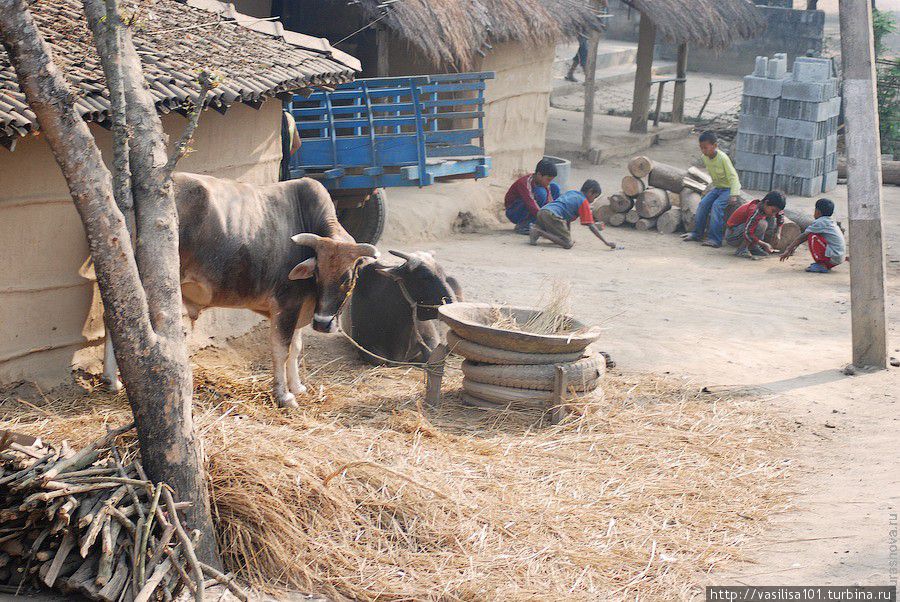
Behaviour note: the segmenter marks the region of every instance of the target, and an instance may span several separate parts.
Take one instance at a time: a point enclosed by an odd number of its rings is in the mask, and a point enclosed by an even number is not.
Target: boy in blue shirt
[[[569,250],[574,244],[571,236],[570,223],[580,217],[581,224],[586,226],[605,244],[614,250],[616,245],[605,240],[594,220],[590,203],[600,195],[602,191],[599,183],[595,180],[590,179],[585,181],[580,191],[571,190],[563,194],[557,199],[547,204],[538,211],[535,223],[531,226],[530,237],[530,243],[535,246],[541,237]]]
[[[834,203],[829,199],[823,198],[816,201],[814,216],[814,220],[806,230],[784,250],[780,258],[781,262],[787,260],[802,243],[806,241],[814,262],[807,267],[806,272],[819,273],[827,273],[846,259],[846,243],[842,232],[833,219]]]

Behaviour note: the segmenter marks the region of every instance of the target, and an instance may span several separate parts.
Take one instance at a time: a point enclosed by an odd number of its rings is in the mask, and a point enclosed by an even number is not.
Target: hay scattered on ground
[[[289,587],[325,594],[339,600],[516,600],[679,599],[694,595],[704,574],[741,555],[741,546],[768,517],[787,508],[785,426],[757,400],[703,395],[685,381],[630,374],[607,375],[604,404],[557,427],[542,424],[541,415],[478,411],[463,407],[451,393],[440,412],[417,412],[422,387],[419,371],[365,367],[332,354],[309,360],[307,409],[290,415],[274,408],[268,398],[269,377],[262,355],[249,362],[227,352],[206,352],[196,371],[196,418],[208,458],[220,543],[229,567],[260,588]],[[91,391],[23,402],[10,399],[0,404],[0,426],[78,445],[96,436],[106,423],[121,424],[130,416],[124,397]],[[445,390],[458,389],[459,379],[451,370]]]

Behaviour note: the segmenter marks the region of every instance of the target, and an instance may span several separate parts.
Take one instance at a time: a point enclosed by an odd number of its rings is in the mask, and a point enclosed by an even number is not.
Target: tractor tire
[[[578,361],[585,355],[583,351],[564,353],[532,353],[512,351],[494,348],[469,341],[458,336],[450,330],[447,334],[447,341],[450,351],[472,362],[507,365],[529,365],[567,363]]]
[[[383,234],[387,213],[386,195],[383,188],[375,189],[362,207],[343,209],[338,212],[339,222],[356,241],[362,243],[377,244]]]
[[[557,366],[552,364],[538,365],[497,365],[479,364],[466,361],[462,363],[462,371],[466,379],[479,383],[521,389],[553,391]],[[567,383],[578,392],[591,391],[597,387],[605,370],[605,359],[602,355],[596,354],[568,365],[569,378]]]

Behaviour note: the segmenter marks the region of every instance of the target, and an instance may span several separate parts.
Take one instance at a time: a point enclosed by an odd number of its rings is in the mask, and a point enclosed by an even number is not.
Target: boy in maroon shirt
[[[735,256],[744,257],[765,256],[776,251],[764,239],[769,228],[777,228],[776,235],[784,224],[784,210],[786,203],[784,195],[778,191],[771,191],[761,200],[753,200],[739,207],[728,219],[725,240],[729,245],[738,247]]]
[[[558,198],[560,194],[560,189],[553,181],[557,174],[557,170],[554,164],[548,160],[542,159],[537,165],[534,173],[522,177],[516,180],[507,191],[504,202],[506,216],[516,226],[515,231],[520,234],[527,235],[536,218],[539,209],[549,202]]]

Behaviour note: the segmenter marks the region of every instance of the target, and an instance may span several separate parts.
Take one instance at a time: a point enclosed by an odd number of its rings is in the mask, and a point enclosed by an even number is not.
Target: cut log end
[[[626,196],[635,197],[642,193],[646,188],[646,186],[642,180],[633,176],[625,176],[622,180],[621,185],[622,191]]]
[[[644,178],[648,176],[654,168],[654,162],[646,156],[636,156],[629,161],[628,166],[628,170],[631,175],[637,178]]]

